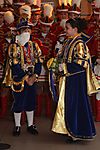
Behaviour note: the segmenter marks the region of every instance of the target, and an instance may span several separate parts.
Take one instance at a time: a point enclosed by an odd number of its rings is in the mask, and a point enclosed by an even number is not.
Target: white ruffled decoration
[[[53,10],[53,6],[49,4],[45,4],[44,7],[44,14],[45,18],[47,15],[49,18],[52,17]]]
[[[13,23],[14,21],[14,16],[12,12],[10,11],[6,11],[4,14],[4,20],[9,24]]]

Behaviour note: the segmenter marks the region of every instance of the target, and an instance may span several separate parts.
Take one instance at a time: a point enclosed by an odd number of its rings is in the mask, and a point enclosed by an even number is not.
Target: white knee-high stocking
[[[33,125],[34,112],[35,111],[28,111],[26,112],[28,125],[29,126]]]
[[[20,127],[21,125],[21,113],[16,113],[14,112],[15,125],[16,126]]]

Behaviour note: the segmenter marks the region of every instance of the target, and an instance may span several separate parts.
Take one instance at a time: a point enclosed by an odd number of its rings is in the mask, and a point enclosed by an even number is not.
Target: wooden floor
[[[66,140],[65,136],[53,133],[52,131],[51,133],[51,128],[52,120],[49,119],[44,117],[38,117],[40,118],[36,118],[36,123],[38,128],[39,134],[35,136],[28,133],[27,132],[26,128],[26,124],[23,125],[21,129],[21,135],[18,137],[13,137],[12,135],[13,123],[12,119],[7,118],[3,119],[0,119],[0,141],[1,143],[5,142],[6,143],[11,144],[11,146],[10,150],[42,150],[40,149],[47,150],[100,150],[100,123],[95,123],[96,128],[97,132],[97,135],[94,140],[86,142],[87,141],[83,141],[76,143],[71,143],[73,144],[67,143],[66,144]]]

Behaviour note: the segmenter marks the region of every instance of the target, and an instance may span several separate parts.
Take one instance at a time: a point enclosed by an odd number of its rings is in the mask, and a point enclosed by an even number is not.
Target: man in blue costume
[[[14,102],[12,108],[13,113],[14,111],[14,115],[15,127],[13,133],[14,136],[19,136],[20,134],[21,122],[20,124],[21,119],[21,115],[23,111],[25,111],[27,116],[27,131],[32,134],[38,134],[38,132],[36,126],[33,124],[34,112],[36,106],[35,97],[36,99],[35,85],[37,81],[41,71],[41,60],[40,55],[41,57],[41,51],[37,43],[33,42],[30,39],[31,35],[31,30],[32,24],[25,21],[26,22],[22,22],[17,25],[17,30],[19,34],[17,35],[16,35],[15,39],[11,45],[9,46],[8,51],[7,69],[4,81],[2,82],[4,83],[12,88],[12,93],[14,98]]]

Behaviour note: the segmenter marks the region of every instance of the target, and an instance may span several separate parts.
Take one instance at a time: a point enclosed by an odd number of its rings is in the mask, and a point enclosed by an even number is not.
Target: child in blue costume
[[[35,85],[37,81],[41,71],[41,61],[40,57],[41,55],[41,51],[37,43],[31,41],[30,38],[32,24],[31,24],[26,21],[21,23],[17,26],[18,35],[16,35],[15,40],[9,47],[8,52],[8,64],[9,64],[6,70],[7,70],[4,82],[10,86],[11,86],[14,99],[12,110],[14,112],[14,116],[15,126],[13,133],[14,136],[18,136],[20,135],[21,121],[21,115],[23,111],[25,111],[27,116],[27,122],[28,124],[27,129],[29,133],[34,134],[38,134],[38,132],[36,126],[33,124],[34,112],[36,105],[36,91],[35,93],[36,88]],[[8,79],[7,75],[8,77],[9,75],[9,81]]]

